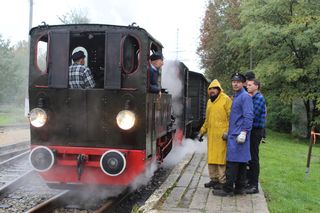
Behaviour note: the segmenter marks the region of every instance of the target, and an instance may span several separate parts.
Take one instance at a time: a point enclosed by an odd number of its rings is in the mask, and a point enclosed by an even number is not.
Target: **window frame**
[[[142,57],[138,55],[141,54],[141,43],[137,36],[136,36],[132,34],[127,34],[121,39],[120,50],[120,57],[121,71],[126,74],[132,74],[136,72],[139,68],[141,63],[141,61],[142,60],[138,59]],[[132,65],[130,69],[127,69],[125,66],[124,59],[125,43],[126,39],[130,38],[130,37],[134,39],[137,43],[138,47],[134,54],[132,54],[131,59]],[[140,51],[139,52],[139,53],[136,52]]]
[[[36,70],[40,72],[43,75],[48,74],[48,68],[49,62],[48,60],[49,56],[49,52],[50,44],[49,46],[50,40],[50,36],[48,32],[41,34],[36,40],[36,44],[34,50],[35,55],[34,59],[34,63]],[[39,65],[39,57],[38,59],[39,53],[38,49],[39,45],[39,42],[46,42],[42,40],[41,39],[45,36],[47,36],[46,49],[45,66],[44,70],[41,69]]]

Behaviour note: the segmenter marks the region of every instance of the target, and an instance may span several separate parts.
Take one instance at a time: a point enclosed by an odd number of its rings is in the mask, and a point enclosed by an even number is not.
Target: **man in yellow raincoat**
[[[207,133],[208,143],[207,141],[208,149],[208,166],[209,176],[211,180],[203,185],[208,188],[220,189],[225,182],[226,158],[226,149],[227,143],[226,143],[229,121],[229,116],[232,103],[231,99],[224,93],[218,80],[214,79],[210,84],[208,88],[208,94],[210,98],[207,103],[206,112],[206,118],[204,123],[200,130],[200,137]]]

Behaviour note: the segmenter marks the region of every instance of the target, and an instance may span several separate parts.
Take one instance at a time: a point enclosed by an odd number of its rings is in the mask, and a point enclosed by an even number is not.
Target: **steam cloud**
[[[166,60],[163,66],[162,71],[161,80],[162,84],[162,88],[164,88],[168,90],[172,95],[173,99],[176,98],[178,98],[182,96],[181,91],[182,93],[182,82],[180,78],[179,63],[178,61],[170,61]]]
[[[166,167],[170,167],[174,166],[182,160],[186,154],[193,153],[193,152],[200,153],[205,153],[207,148],[207,140],[204,138],[203,142],[199,142],[198,140],[186,139],[185,138],[181,144],[177,143],[174,144],[174,146],[171,151],[168,155],[164,160],[164,162],[163,166]]]
[[[183,82],[184,74],[180,69],[179,65],[180,67],[179,61],[168,61],[166,60],[162,69],[162,73],[161,77],[162,87],[163,88],[167,89],[170,95],[171,93],[172,97],[172,113],[176,118],[176,124],[178,128],[182,128],[183,124],[181,122],[183,111]]]
[[[150,181],[153,176],[155,171],[157,170],[158,166],[156,162],[157,161],[153,161],[148,165],[146,165],[146,168],[144,173],[143,173],[134,180],[130,185],[130,187],[132,191],[135,190],[141,186],[145,185]]]

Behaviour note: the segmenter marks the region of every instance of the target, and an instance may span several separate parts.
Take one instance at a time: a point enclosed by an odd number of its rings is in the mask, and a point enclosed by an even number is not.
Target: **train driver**
[[[91,70],[86,66],[84,64],[85,55],[84,52],[80,50],[80,51],[75,52],[72,56],[73,63],[69,68],[69,87],[72,88],[83,88],[81,89],[91,88],[95,87],[95,83]]]
[[[153,93],[157,93],[161,95],[161,87],[158,82],[159,80],[160,74],[160,70],[163,65],[163,56],[161,52],[154,52],[150,57],[150,61],[149,59],[150,65],[149,71],[150,81],[149,88],[149,92]]]

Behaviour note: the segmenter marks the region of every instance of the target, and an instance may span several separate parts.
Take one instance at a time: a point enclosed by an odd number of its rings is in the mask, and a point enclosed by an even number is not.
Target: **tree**
[[[229,87],[231,81],[229,81],[231,74],[239,69],[239,65],[235,63],[235,59],[238,56],[237,51],[231,51],[227,46],[229,39],[228,30],[235,30],[241,28],[239,17],[239,12],[240,0],[216,0],[209,3],[202,24],[200,38],[200,44],[197,50],[197,52],[201,58],[201,62],[202,66],[205,70],[205,75],[210,79],[217,78],[225,87]]]
[[[241,23],[243,26],[240,31],[233,32],[233,36],[229,44],[229,47],[243,53],[248,47],[254,51],[255,71],[259,78],[265,83],[264,87],[268,88],[267,94],[278,93],[282,101],[287,104],[292,102],[296,98],[301,98],[304,102],[305,107],[308,115],[308,129],[315,122],[320,114],[320,96],[318,87],[320,82],[320,53],[319,55],[320,41],[319,33],[320,31],[320,2],[316,0],[303,1],[291,0],[271,0],[267,1],[259,0],[243,0],[241,7]]]
[[[22,41],[18,43],[16,47],[10,45],[10,40],[4,40],[0,34],[0,58],[1,56],[0,65],[0,103],[4,103],[9,104],[13,103],[18,104],[22,104],[24,100],[26,94],[28,78],[27,79],[28,74],[28,70],[27,55],[28,45],[26,41]]]
[[[17,95],[15,96],[16,100],[14,101],[20,104],[24,103],[24,101],[28,87],[28,71],[29,73],[28,66],[28,60],[27,62],[28,57],[27,57],[29,53],[28,52],[29,48],[28,43],[27,41],[20,41],[15,45],[14,50],[14,59],[16,66],[17,64],[17,69],[16,74],[17,72],[16,87]]]
[[[290,114],[292,101],[298,99],[303,100],[307,115],[309,134],[311,125],[320,123],[320,95],[318,87],[320,80],[320,35],[320,1],[316,0],[244,0],[240,1],[234,0],[214,0],[208,6],[201,30],[200,44],[198,50],[206,76],[212,79],[217,78],[229,85],[230,73],[236,70],[244,71],[252,66],[258,78],[263,84],[262,90],[269,102],[268,112],[275,127],[282,127],[284,123],[288,124],[289,119],[295,120]],[[281,130],[287,131],[291,128],[287,127]],[[275,96],[279,97],[280,102],[275,100]],[[280,122],[278,118],[284,119]]]
[[[71,11],[65,14],[63,14],[60,18],[58,15],[58,19],[64,24],[77,24],[90,23],[90,19],[87,17],[88,13],[86,9],[82,9],[76,10],[78,9],[72,9]]]
[[[0,82],[0,102],[3,103],[10,101],[10,97],[11,97],[16,94],[15,87],[17,86],[13,83],[15,83],[18,77],[17,72],[17,66],[12,59],[14,58],[14,52],[12,47],[10,47],[10,41],[8,40],[4,40],[0,34],[0,59],[1,57],[0,64],[0,77],[1,75]]]

